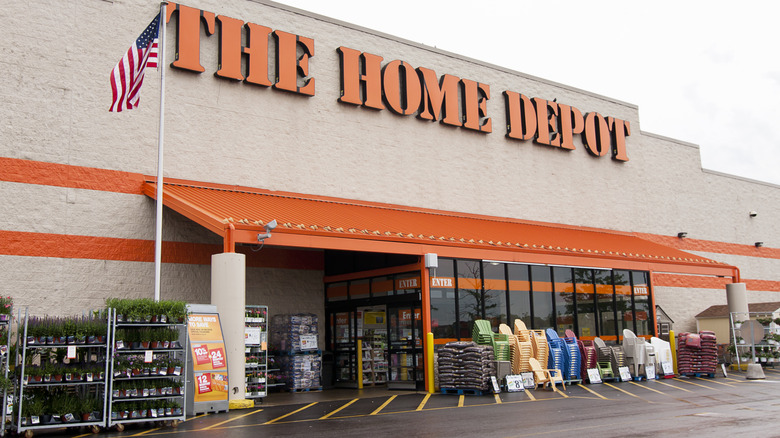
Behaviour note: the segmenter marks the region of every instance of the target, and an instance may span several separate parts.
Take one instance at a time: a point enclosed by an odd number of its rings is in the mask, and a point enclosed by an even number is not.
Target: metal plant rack
[[[111,335],[111,343],[112,359],[109,373],[111,386],[108,392],[108,407],[106,424],[109,428],[115,426],[118,431],[124,431],[125,424],[151,422],[168,422],[173,426],[185,420],[186,415],[185,408],[187,380],[187,349],[185,348],[187,335],[186,322],[144,323],[117,321],[117,315],[114,311]],[[121,376],[120,370],[116,368],[116,358],[125,355],[144,355],[150,354],[154,357],[168,356],[178,359],[182,362],[180,375]],[[175,328],[179,333],[178,347],[173,348],[142,349],[124,348],[117,348],[116,332],[119,328],[128,330],[146,328]],[[161,400],[178,400],[181,410],[179,415],[151,416],[136,418],[123,418],[114,416],[115,408],[121,408],[123,403],[132,402],[155,401]],[[178,393],[164,394],[152,396],[116,397],[114,389],[119,382],[137,381],[160,381],[163,380],[179,381],[181,385]]]

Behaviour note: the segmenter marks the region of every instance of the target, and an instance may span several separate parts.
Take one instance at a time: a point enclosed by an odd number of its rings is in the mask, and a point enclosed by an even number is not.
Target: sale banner
[[[212,381],[210,373],[206,373],[202,374],[199,374],[196,379],[197,389],[197,394],[201,394],[208,393],[212,391]]]
[[[224,346],[223,347],[213,348],[209,348],[209,354],[211,362],[211,368],[215,370],[217,369],[221,369],[226,367],[225,357]]]
[[[228,394],[228,380],[226,372],[217,372],[215,373],[196,373],[195,377],[197,390],[195,391],[194,398],[194,402],[212,402],[216,401],[227,400]],[[204,390],[201,393],[201,382]]]
[[[197,369],[201,366],[206,365],[211,365],[211,359],[209,355],[208,348],[208,344],[192,344],[192,348],[194,361]],[[207,367],[202,369],[208,369]]]
[[[222,336],[221,327],[218,314],[190,314],[188,317],[188,331],[191,342],[204,342],[222,340]]]

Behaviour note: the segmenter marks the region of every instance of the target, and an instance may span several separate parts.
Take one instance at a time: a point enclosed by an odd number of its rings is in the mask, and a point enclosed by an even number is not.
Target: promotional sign
[[[649,380],[655,380],[656,378],[655,366],[651,365],[645,367],[645,373],[648,381]]]
[[[625,367],[620,367],[618,368],[621,379],[621,381],[625,382],[626,381],[631,381],[632,378],[630,373],[629,368],[624,366]]]
[[[674,374],[673,365],[671,362],[665,361],[661,363],[662,371],[664,375],[672,375]]]
[[[524,388],[535,388],[536,386],[533,372],[523,372],[525,373],[521,373]]]
[[[191,342],[201,342],[222,341],[223,337],[221,330],[221,325],[219,319],[219,315],[215,314],[193,314],[188,316],[188,330]]]
[[[501,390],[498,382],[496,376],[491,376],[492,387],[495,394],[502,392],[501,391]]]
[[[519,392],[525,390],[524,380],[522,375],[508,375],[505,377],[507,390],[509,392]]]
[[[591,369],[587,369],[587,371],[589,383],[593,384],[598,383],[602,383],[602,381],[600,375],[599,370],[594,368],[589,368]]]
[[[227,372],[213,372],[209,373],[195,373],[195,400],[198,402],[211,402],[215,401],[226,400],[228,396],[227,384],[228,380],[227,376]]]
[[[192,368],[195,381],[194,402],[227,401],[228,397],[227,389],[228,385],[227,374],[227,367],[224,341],[222,335],[221,326],[218,314],[191,313],[188,318],[188,330],[190,341],[190,347]]]

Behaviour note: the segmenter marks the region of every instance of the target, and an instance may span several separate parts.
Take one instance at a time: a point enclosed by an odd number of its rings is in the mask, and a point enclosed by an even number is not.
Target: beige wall
[[[166,86],[165,175],[171,177],[393,203],[672,236],[683,230],[692,238],[747,245],[759,240],[776,249],[780,232],[773,218],[780,217],[780,187],[702,170],[698,146],[641,131],[637,106],[449,53],[263,1],[190,0],[186,5],[308,37],[315,40],[315,53],[310,62],[310,73],[316,80],[316,96],[308,97],[216,78],[218,36],[201,37],[202,74],[168,68]],[[156,172],[159,78],[149,71],[138,109],[117,114],[107,112],[110,101],[109,71],[155,14],[157,4],[146,1],[39,1],[33,14],[27,1],[13,0],[0,9],[0,18],[9,31],[0,42],[0,100],[0,156],[151,174]],[[490,135],[338,103],[340,81],[337,48],[341,45],[414,65],[488,84],[492,92],[486,108],[495,130]],[[0,230],[153,240],[153,203],[144,196],[45,186],[0,182]],[[0,263],[15,269],[0,272],[1,291],[20,297],[19,303],[40,305],[50,313],[101,302],[106,295],[151,296],[153,266],[147,263],[0,256]],[[632,130],[627,147],[630,162],[622,163],[590,157],[578,139],[574,152],[506,139],[503,90],[519,92],[630,121]],[[302,308],[322,314],[321,272],[248,270],[248,302],[270,304],[272,313]],[[725,303],[725,291],[656,287],[657,301],[682,328],[695,329],[693,316],[711,304]],[[195,302],[208,302],[208,266],[165,265],[163,296],[182,297]],[[780,281],[780,258],[725,255],[713,250],[705,256],[739,265],[745,278]],[[165,240],[219,243],[219,239],[166,209]],[[174,25],[170,25],[168,53],[174,53]],[[750,292],[750,297],[773,300],[772,293]],[[750,209],[760,212],[756,219],[747,217]]]

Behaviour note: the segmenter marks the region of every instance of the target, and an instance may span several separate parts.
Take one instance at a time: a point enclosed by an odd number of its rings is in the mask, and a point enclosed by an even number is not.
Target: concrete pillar
[[[211,304],[216,306],[220,317],[225,345],[228,368],[229,390],[229,400],[245,400],[245,388],[244,384],[245,372],[244,324],[246,287],[246,263],[244,254],[234,253],[221,253],[212,256],[211,287]]]
[[[745,321],[749,319],[749,310],[745,283],[732,283],[726,285],[727,298],[728,308],[730,313],[734,312],[738,312],[738,315],[734,315],[734,321]]]

